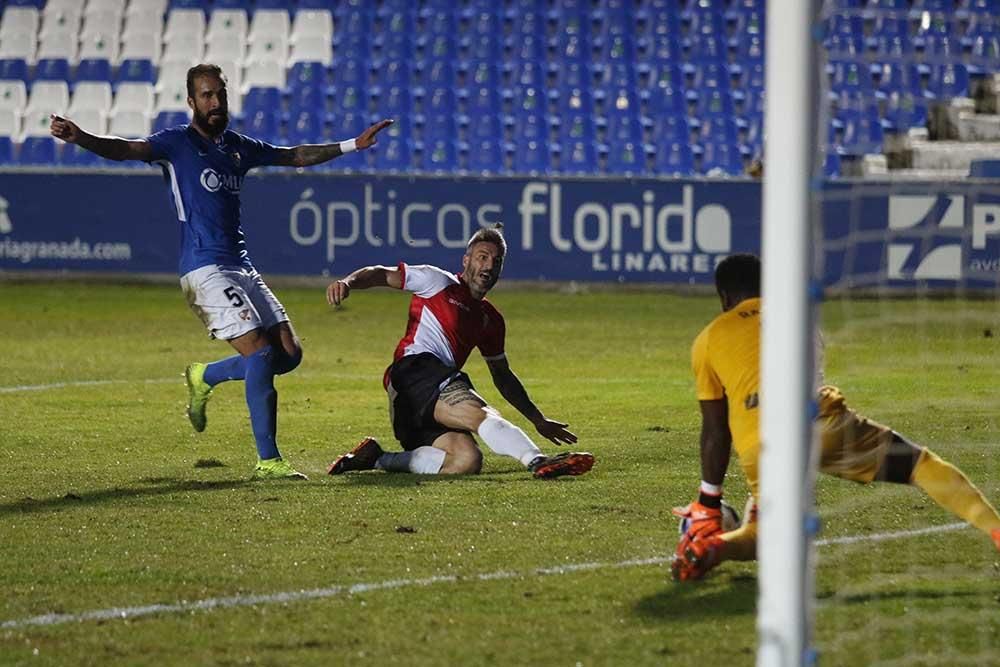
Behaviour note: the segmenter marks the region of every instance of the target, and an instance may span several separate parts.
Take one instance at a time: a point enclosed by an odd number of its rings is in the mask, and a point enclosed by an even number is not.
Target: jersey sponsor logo
[[[1000,233],[1000,204],[985,202],[969,203],[964,195],[956,194],[934,195],[893,195],[888,198],[888,227],[891,241],[886,244],[886,277],[892,280],[961,280],[966,273],[997,272],[1000,268],[1000,253],[995,242],[991,244],[991,237]]]
[[[205,168],[200,175],[200,182],[203,188],[209,192],[215,193],[222,189],[232,194],[239,194],[242,184],[243,178],[237,175],[222,174],[210,168]]]
[[[7,211],[9,205],[7,200],[0,196],[0,233],[5,234],[10,234],[13,230],[13,226]]]
[[[466,312],[471,311],[468,305],[452,297],[447,297],[448,302]]]

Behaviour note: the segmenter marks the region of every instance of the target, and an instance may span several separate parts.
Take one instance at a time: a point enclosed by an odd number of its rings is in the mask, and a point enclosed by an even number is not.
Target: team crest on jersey
[[[250,319],[250,311],[249,309],[245,309],[241,311],[240,310],[239,316],[242,320],[247,321],[251,320]]]
[[[235,152],[232,154],[232,158],[234,162],[237,166],[239,166],[241,162],[241,156],[239,152]]]

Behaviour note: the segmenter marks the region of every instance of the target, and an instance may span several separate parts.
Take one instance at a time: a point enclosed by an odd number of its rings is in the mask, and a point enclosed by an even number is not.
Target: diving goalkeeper
[[[722,483],[734,447],[755,502],[758,497],[759,433],[760,261],[755,255],[741,254],[728,257],[716,267],[715,283],[723,311],[696,338],[692,348],[692,363],[702,416],[701,447],[702,481],[698,500],[673,512],[689,519],[689,527],[681,537],[672,562],[672,577],[678,581],[699,579],[724,560],[753,560],[756,555],[757,522],[755,504],[738,529],[723,533],[721,522]],[[817,425],[820,435],[819,470],[825,473],[861,483],[876,481],[912,485],[921,489],[935,502],[988,535],[1000,550],[1000,516],[963,473],[925,448],[916,445],[889,428],[849,410],[840,391],[831,385],[819,388]]]

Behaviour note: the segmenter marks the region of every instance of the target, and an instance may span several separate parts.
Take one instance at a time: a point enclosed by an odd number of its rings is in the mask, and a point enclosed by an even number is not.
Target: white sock
[[[385,453],[380,456],[376,466],[390,472],[409,472],[417,474],[437,474],[443,465],[446,455],[446,451],[429,446],[422,446],[410,451]]]
[[[526,467],[536,458],[544,455],[541,451],[521,429],[498,415],[489,414],[480,425],[477,432],[487,446],[496,453],[517,459]]]

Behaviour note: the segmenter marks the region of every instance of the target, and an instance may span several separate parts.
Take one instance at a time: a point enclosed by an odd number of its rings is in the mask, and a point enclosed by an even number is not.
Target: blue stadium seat
[[[559,113],[584,112],[591,112],[593,108],[593,100],[591,95],[586,88],[570,88],[553,88],[548,91],[548,107]]]
[[[552,116],[548,126],[554,127],[560,144],[566,146],[582,142],[589,145],[594,144],[595,138],[594,121],[590,114],[576,113],[557,116]]]
[[[547,66],[546,77],[547,85],[567,89],[589,87],[592,77],[589,63],[571,62],[572,63],[551,63]]]
[[[356,58],[335,58],[331,68],[331,85],[339,87],[362,86],[367,84],[369,73],[369,66],[367,61]]]
[[[547,57],[554,61],[571,62],[575,61],[582,62],[589,58],[590,52],[586,37],[582,34],[560,33],[548,38],[545,43]]]
[[[19,80],[27,82],[29,77],[28,74],[29,71],[27,63],[24,59],[12,58],[0,59],[0,80]]]
[[[450,172],[455,170],[457,166],[455,141],[441,138],[431,142],[423,142],[417,155],[416,165],[418,169],[430,172]]]
[[[626,62],[597,62],[592,67],[592,81],[594,86],[621,88],[634,90],[636,86],[636,81],[634,67],[631,61]]]
[[[308,61],[306,62],[298,62],[294,64],[289,68],[287,76],[286,83],[289,89],[295,89],[301,87],[311,87],[328,88],[331,84],[328,75],[327,68],[320,62]],[[364,77],[363,65],[361,76]],[[363,83],[364,78],[360,79]]]
[[[320,86],[310,86],[303,85],[290,88],[289,101],[289,113],[293,115],[303,112],[320,113],[326,113],[327,109],[327,89]]]
[[[680,115],[656,115],[642,118],[642,123],[644,130],[644,137],[647,142],[655,144],[661,144],[682,142],[687,143],[691,137],[686,117]]]
[[[590,39],[589,47],[592,60],[600,62],[630,64],[635,61],[636,48],[630,36],[624,35],[610,35],[605,37],[599,36]]]
[[[654,172],[660,175],[687,176],[694,174],[693,158],[690,146],[685,142],[672,142],[670,143],[657,145],[654,155],[653,166]]]
[[[910,70],[898,63],[889,61],[887,62],[875,62],[870,65],[869,69],[877,98],[882,99],[886,98],[894,92],[901,93],[910,91],[909,75]]]
[[[516,86],[508,88],[501,88],[499,92],[501,103],[501,109],[504,113],[517,115],[522,114],[542,114],[547,112],[547,100],[544,96],[542,89],[529,86]],[[579,89],[575,89],[578,94],[582,94]]]
[[[847,155],[860,155],[881,152],[883,139],[883,128],[877,113],[866,113],[852,110],[840,112],[834,121],[836,145]]]
[[[34,74],[34,80],[55,81],[69,81],[69,77],[70,69],[68,60],[61,58],[42,58],[36,64]]]
[[[764,66],[762,62],[748,62],[744,63],[734,63],[728,67],[730,78],[730,87],[735,90],[738,89],[753,89],[758,91],[763,90],[765,82],[766,75]]]
[[[333,141],[340,141],[356,137],[371,124],[365,115],[358,113],[344,113],[333,115],[330,126],[330,136]],[[381,147],[384,139],[384,135],[389,136],[405,123],[400,119],[396,119],[395,123],[380,134],[378,146]]]
[[[712,88],[723,88],[728,87],[729,74],[725,65],[720,62],[708,61],[685,63],[682,68],[684,84],[688,89],[701,90]]]
[[[463,135],[470,144],[474,145],[481,141],[488,140],[499,142],[503,136],[499,117],[494,113],[487,113],[482,115],[460,116],[457,121]]]
[[[57,155],[55,140],[50,137],[35,136],[25,138],[21,146],[18,160],[20,164],[27,165],[51,165],[56,163]]]
[[[631,176],[638,175],[644,172],[646,168],[646,153],[641,143],[631,142],[620,143],[612,142],[608,147],[606,166],[606,172],[610,174]]]
[[[13,143],[10,137],[4,136],[0,136],[0,165],[5,165],[14,163],[14,158]]]
[[[643,6],[634,11],[634,24],[638,35],[643,36],[653,34],[666,34],[679,35],[681,31],[679,16],[679,10],[675,7],[659,9]]]
[[[857,35],[837,33],[828,37],[823,43],[830,58],[839,59],[862,59],[865,54],[866,43],[863,35]],[[880,53],[884,50],[892,50],[891,37],[881,35],[872,37],[873,42],[870,48],[874,51]]]
[[[737,135],[737,141],[754,149],[759,151],[763,146],[764,122],[764,115],[762,113],[744,116],[736,119],[735,124]]]
[[[689,62],[724,62],[727,57],[728,49],[726,39],[712,34],[698,34],[680,40],[681,58]]]
[[[253,6],[252,0],[214,0],[212,3],[212,10],[237,10],[250,11]],[[310,0],[300,0],[299,5],[301,6]]]
[[[293,0],[255,0],[254,10],[280,10],[291,11],[293,8]],[[200,4],[204,4],[202,1]]]
[[[414,129],[425,146],[442,141],[454,141],[457,136],[454,114],[416,114],[414,118]]]
[[[950,64],[933,65],[929,67],[930,72],[928,89],[936,98],[947,99],[958,97],[968,97],[970,92],[968,71],[964,65],[956,63]]]
[[[759,35],[732,36],[727,42],[727,58],[730,62],[751,63],[763,63],[765,52],[765,46],[763,37]],[[860,48],[858,48],[858,53],[860,53]]]
[[[291,145],[314,143],[321,143],[325,141],[322,113],[305,111],[298,111],[290,117],[286,136]]]
[[[495,174],[503,171],[503,157],[499,141],[493,140],[480,140],[467,147],[464,156],[465,168],[472,172],[481,173],[490,173]]]
[[[188,113],[181,111],[163,111],[156,115],[153,126],[153,132],[168,128],[187,124],[189,121]]]
[[[204,6],[201,0],[170,0],[168,6],[169,10],[178,9],[188,10],[191,9],[204,9]]]
[[[871,93],[871,75],[863,63],[844,61],[831,61],[827,67],[830,86],[830,90],[836,93],[846,91],[864,93]]]
[[[98,156],[94,153],[85,149],[75,144],[65,144],[62,149],[59,159],[59,163],[65,166],[84,167],[107,166],[109,163]]]
[[[733,104],[733,110],[735,114],[742,116],[750,114],[763,114],[765,110],[765,97],[763,89],[748,88],[732,91],[731,96]]]
[[[502,58],[506,61],[525,60],[534,62],[544,60],[546,51],[545,41],[542,37],[530,34],[505,36],[502,41]]]
[[[477,115],[495,113],[499,108],[499,100],[494,87],[478,86],[474,87],[460,88],[456,90],[457,106],[458,110],[464,114]]]
[[[737,129],[735,120],[729,115],[722,116],[688,117],[689,127],[693,128],[699,143],[710,144],[728,144],[735,145],[737,141]]]
[[[726,11],[724,16],[727,34],[732,35],[762,35],[765,29],[766,21],[764,6],[755,7],[743,7],[737,6]]]
[[[458,32],[458,22],[456,14],[452,11],[447,10],[443,11],[429,6],[425,6],[418,11],[416,19],[417,25],[417,31],[426,35],[439,35],[451,38]]]
[[[372,55],[373,49],[368,32],[358,32],[347,27],[337,24],[332,39],[333,52],[336,59],[347,58],[345,59],[368,60]]]
[[[501,72],[505,86],[511,86],[519,85],[526,86],[540,87],[545,85],[547,80],[547,76],[542,63],[530,61],[514,61],[501,64]],[[582,65],[576,64],[578,70]]]
[[[417,63],[414,68],[412,76],[412,80],[419,86],[431,89],[450,88],[454,86],[455,77],[453,64],[449,61],[441,60],[432,60]]]
[[[731,98],[728,90],[713,89],[700,94],[693,90],[687,92],[686,97],[688,114],[700,117],[719,116],[732,117],[734,112]]]
[[[331,89],[331,96],[332,108],[334,113],[363,113],[367,111],[367,99],[364,93],[364,89],[360,87],[347,85],[343,87],[337,86]]]
[[[499,13],[492,11],[478,11],[470,6],[460,10],[458,18],[458,33],[463,36],[472,35],[481,38],[487,38],[491,39],[502,31],[502,21]]]
[[[408,63],[404,61],[390,60],[376,60],[371,62],[371,74],[374,84],[386,87],[401,86],[410,87],[410,68]],[[352,82],[352,85],[364,85],[364,80],[361,79],[356,82]]]
[[[409,33],[387,32],[374,35],[370,40],[371,53],[374,58],[383,58],[393,60],[413,60],[413,44]]]
[[[508,149],[511,155],[512,169],[515,173],[524,174],[543,174],[549,172],[549,152],[547,142],[541,141],[524,141],[512,144]]]
[[[599,114],[625,113],[638,114],[641,107],[640,102],[632,87],[600,87],[594,86],[591,91],[594,111]]]
[[[459,58],[465,60],[475,60],[497,62],[500,58],[502,47],[502,43],[494,38],[487,39],[479,35],[472,34],[460,37],[457,42],[457,53]]]
[[[674,63],[679,59],[682,51],[681,41],[675,32],[667,34],[656,34],[640,37],[635,42],[636,57],[638,63]]]
[[[509,140],[515,143],[525,143],[533,141],[546,141],[549,134],[549,123],[543,111],[523,112],[505,115],[502,120],[505,134]]]
[[[972,76],[982,76],[996,72],[1000,67],[1000,34],[992,31],[992,24],[989,30],[980,25],[970,30],[962,40],[963,52],[968,53],[968,73]]]
[[[565,174],[586,174],[590,175],[598,173],[598,164],[595,146],[592,141],[576,141],[561,144],[559,154],[559,165],[557,172]]]
[[[607,117],[595,117],[595,125],[597,129],[597,140],[607,144],[629,143],[641,143],[642,129],[638,118],[635,114],[627,113],[621,114],[612,114]]]
[[[743,172],[743,164],[739,151],[733,144],[725,143],[706,143],[701,146],[703,152],[700,161],[699,169],[701,174],[708,175],[720,174],[730,176],[740,176]]]
[[[116,85],[125,82],[156,83],[156,71],[154,65],[150,60],[142,59],[125,59],[120,65],[115,80]]]
[[[270,113],[279,113],[282,109],[282,91],[275,87],[252,87],[244,97],[242,110],[245,115],[252,115],[258,111],[264,111]]]
[[[921,96],[915,96],[908,94],[893,94],[889,99],[883,117],[883,127],[890,132],[905,132],[911,128],[919,128],[927,126],[928,110],[926,100]]]
[[[679,114],[685,112],[686,106],[684,94],[679,88],[667,87],[657,87],[650,90],[644,90],[640,92],[640,108],[643,114],[651,115],[672,114]]]
[[[501,85],[503,78],[500,67],[495,60],[483,60],[472,59],[457,61],[455,68],[456,82],[461,86],[486,86],[496,89]]]
[[[391,116],[410,113],[412,106],[408,88],[401,86],[395,86],[384,88],[376,86],[371,88],[369,92],[371,99],[371,107],[379,113]]]
[[[242,131],[249,136],[271,143],[281,143],[281,119],[279,111],[259,109],[251,113],[245,112]]]
[[[458,54],[456,41],[452,35],[444,34],[419,35],[413,43],[415,57],[419,60],[439,60],[453,62],[457,59]]]
[[[75,82],[86,81],[111,81],[111,63],[105,59],[82,59],[78,64],[73,78]]]

